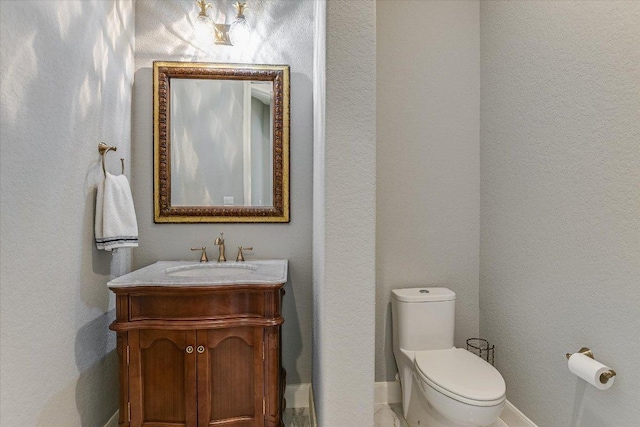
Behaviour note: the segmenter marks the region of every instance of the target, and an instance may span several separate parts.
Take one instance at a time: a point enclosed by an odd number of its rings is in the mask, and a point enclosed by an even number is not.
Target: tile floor
[[[402,408],[400,402],[395,404],[377,404],[374,408],[374,427],[409,427],[407,423],[402,416]]]
[[[374,427],[409,427],[402,415],[402,407],[400,403],[396,403],[394,404],[381,404],[375,405],[374,412],[375,410],[374,421]],[[509,427],[500,419],[499,419],[489,427]]]
[[[407,423],[402,416],[402,408],[399,402],[394,404],[377,404],[374,408],[374,427],[409,427]],[[310,427],[309,408],[287,408],[284,413],[284,421],[286,427]],[[501,419],[489,427],[508,427]]]
[[[374,427],[409,427],[405,420],[401,417],[401,404],[382,404],[380,405],[375,405]],[[311,427],[310,423],[309,408],[287,408],[284,413],[284,421],[285,427]],[[366,426],[358,426],[361,427],[368,427]]]
[[[310,419],[310,415],[309,408],[286,408],[284,412],[284,421],[285,427],[311,427]]]

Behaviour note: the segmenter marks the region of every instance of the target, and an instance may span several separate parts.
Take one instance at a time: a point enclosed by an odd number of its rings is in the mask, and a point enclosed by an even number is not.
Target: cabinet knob
[[[197,347],[197,352],[201,354],[204,353],[205,349],[205,347],[201,345]]]
[[[190,345],[186,347],[185,351],[189,354],[193,353],[193,349],[194,350],[193,346]]]

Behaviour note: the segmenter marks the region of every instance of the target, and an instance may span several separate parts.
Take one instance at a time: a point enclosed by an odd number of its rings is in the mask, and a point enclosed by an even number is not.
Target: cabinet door
[[[196,427],[197,413],[196,380],[196,354],[195,347],[196,331],[158,330],[129,331],[130,358],[130,373],[131,427]]]
[[[231,328],[197,331],[198,408],[198,427],[220,426],[237,427],[264,427],[264,402],[263,327],[236,327]]]

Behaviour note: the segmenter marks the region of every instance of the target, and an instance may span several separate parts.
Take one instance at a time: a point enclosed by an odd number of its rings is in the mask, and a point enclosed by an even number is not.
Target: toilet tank
[[[431,350],[452,348],[454,343],[455,309],[455,293],[447,288],[409,288],[392,290],[393,351],[400,349],[411,351]]]

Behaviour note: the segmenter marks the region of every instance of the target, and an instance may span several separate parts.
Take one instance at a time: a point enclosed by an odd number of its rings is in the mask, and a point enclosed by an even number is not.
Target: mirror
[[[284,65],[260,65],[166,62],[155,61],[154,66],[154,219],[156,223],[223,222],[289,222],[289,67]]]

